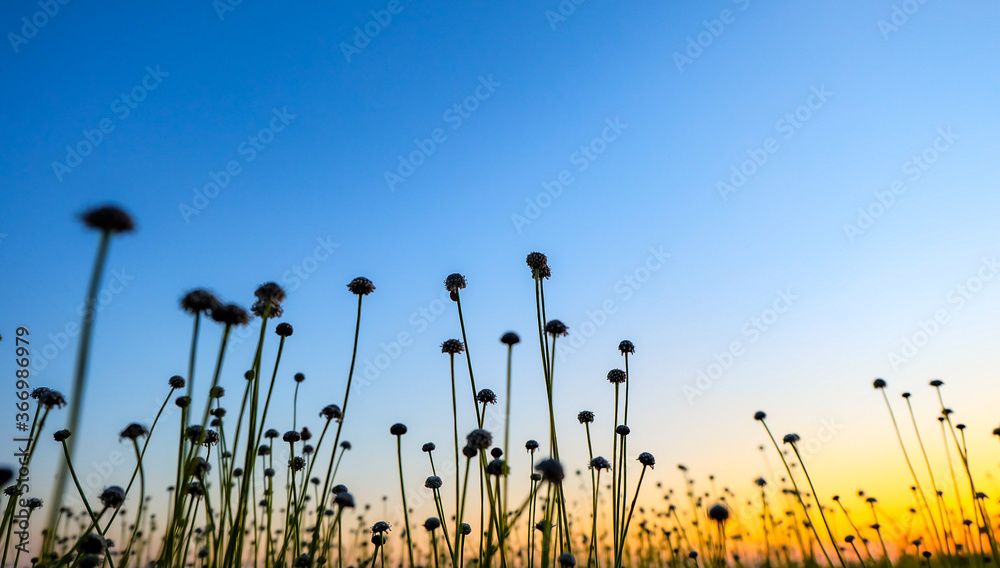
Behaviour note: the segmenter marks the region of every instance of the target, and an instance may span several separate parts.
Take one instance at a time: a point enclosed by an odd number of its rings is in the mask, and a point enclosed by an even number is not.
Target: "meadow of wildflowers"
[[[179,308],[192,317],[192,336],[187,368],[157,384],[162,402],[151,423],[132,422],[128,405],[113,409],[121,418],[120,440],[131,452],[128,473],[96,493],[84,487],[74,466],[81,458],[74,435],[82,423],[98,291],[111,245],[117,236],[136,229],[129,214],[115,205],[91,209],[81,220],[99,234],[98,251],[88,285],[70,393],[32,385],[26,364],[17,376],[28,395],[20,408],[29,422],[18,464],[0,465],[2,566],[125,567],[129,566],[214,567],[248,566],[425,567],[434,566],[664,568],[935,565],[944,567],[989,566],[998,556],[993,504],[971,465],[965,424],[954,421],[944,382],[935,378],[924,395],[937,397],[940,413],[931,417],[915,414],[909,391],[890,399],[886,380],[874,379],[874,395],[884,399],[888,416],[885,441],[912,482],[910,516],[903,527],[890,526],[877,498],[861,490],[842,496],[819,486],[803,459],[798,434],[771,432],[766,411],[747,408],[747,427],[759,426],[770,445],[759,448],[782,464],[770,478],[748,476],[741,488],[717,487],[714,476],[698,480],[685,465],[667,465],[659,447],[629,447],[630,425],[650,424],[629,414],[630,360],[643,350],[627,338],[614,345],[592,347],[618,352],[622,364],[606,372],[615,411],[609,422],[584,409],[568,419],[556,413],[557,346],[572,330],[546,312],[546,282],[554,276],[544,253],[527,253],[525,286],[534,286],[536,328],[517,332],[497,329],[498,343],[490,348],[506,352],[506,383],[497,391],[478,385],[461,302],[467,279],[457,272],[443,278],[462,334],[439,344],[449,372],[450,388],[437,394],[449,400],[453,427],[432,442],[407,440],[408,426],[396,422],[383,434],[394,441],[400,515],[384,518],[361,503],[382,492],[370,487],[346,487],[337,477],[342,468],[364,468],[347,457],[351,444],[342,437],[345,421],[364,423],[366,416],[348,412],[367,297],[377,293],[375,283],[360,275],[347,283],[343,302],[357,301],[350,362],[336,401],[299,400],[302,373],[294,374],[293,408],[276,408],[271,399],[279,376],[289,375],[281,355],[294,330],[283,318],[286,290],[272,281],[248,290],[249,307],[220,300],[206,288],[182,292]],[[538,357],[547,406],[545,416],[530,416],[536,439],[510,439],[512,363],[515,357]],[[38,452],[62,455],[49,499],[27,498],[23,475]],[[224,364],[231,334],[256,319],[261,322],[253,359]],[[200,336],[221,334],[211,377],[194,377]],[[654,467],[676,467],[683,488],[678,492],[646,478]],[[433,504],[434,516],[418,518],[407,500],[420,487]],[[172,440],[176,450],[168,455],[145,454],[153,436]],[[586,439],[587,455],[560,454],[560,439]],[[147,472],[169,470],[173,483],[167,488],[148,486]],[[235,373],[243,376],[241,391],[226,393],[221,379]],[[531,465],[516,471],[507,465],[513,452],[526,452]],[[29,352],[30,332],[20,327],[12,340]],[[492,407],[503,410],[499,429],[485,419]],[[945,464],[929,459],[927,445],[945,451]],[[438,470],[442,457],[459,466],[451,475]],[[153,497],[166,489],[167,503],[153,513]],[[265,344],[278,343],[274,359],[265,356]],[[83,508],[69,508],[69,494],[79,498]],[[919,440],[916,447],[904,443],[903,431]],[[475,423],[460,418],[469,409],[475,414]],[[47,425],[65,420],[66,428],[55,430]]]

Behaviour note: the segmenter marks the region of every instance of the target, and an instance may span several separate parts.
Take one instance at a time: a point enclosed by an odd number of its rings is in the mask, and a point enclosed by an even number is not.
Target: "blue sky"
[[[945,378],[974,448],[985,447],[995,420],[995,329],[1000,283],[992,279],[997,237],[997,65],[996,5],[887,1],[808,4],[744,2],[618,3],[562,2],[421,5],[407,1],[282,6],[246,1],[221,13],[209,0],[180,6],[62,4],[50,18],[36,2],[6,2],[0,12],[9,46],[0,50],[5,150],[0,168],[5,187],[0,246],[5,338],[26,324],[43,349],[77,316],[97,239],[74,219],[89,206],[107,201],[124,204],[137,218],[138,232],[114,241],[108,265],[122,284],[98,316],[85,418],[95,456],[116,450],[116,430],[156,409],[168,377],[185,370],[191,321],[175,305],[182,292],[201,285],[248,306],[259,283],[273,279],[287,286],[286,320],[296,327],[282,366],[278,403],[289,409],[291,373],[306,372],[302,416],[342,398],[355,306],[344,286],[353,276],[368,275],[379,289],[367,300],[360,351],[361,371],[382,352],[393,359],[352,402],[357,413],[345,428],[356,449],[344,475],[361,485],[366,462],[393,470],[389,424],[406,421],[415,443],[449,437],[447,362],[437,345],[459,333],[453,305],[442,297],[442,278],[458,270],[470,279],[463,296],[479,385],[501,390],[505,354],[497,339],[508,328],[522,332],[515,372],[515,439],[544,438],[540,365],[532,346],[533,290],[523,256],[538,249],[550,257],[549,314],[568,322],[576,347],[558,362],[557,395],[568,446],[583,448],[574,414],[588,407],[606,419],[612,408],[606,370],[621,364],[615,346],[625,337],[638,345],[632,368],[636,446],[740,486],[752,478],[735,464],[760,462],[755,447],[764,441],[750,417],[759,407],[770,411],[778,430],[810,435],[830,420],[844,425],[812,458],[831,484],[850,473],[831,471],[850,458],[900,465],[871,379],[884,375],[894,394],[911,388],[933,427],[930,378]],[[35,372],[34,383],[69,390],[73,342]],[[249,339],[229,350],[223,383],[235,398],[254,347]],[[903,364],[892,358],[943,310],[943,321]],[[205,387],[218,330],[207,327],[197,383]],[[704,391],[694,381],[727,351],[733,363]],[[402,182],[387,182],[402,160],[413,166]],[[412,345],[395,349],[400,332],[412,336]],[[883,484],[903,501],[907,488]]]

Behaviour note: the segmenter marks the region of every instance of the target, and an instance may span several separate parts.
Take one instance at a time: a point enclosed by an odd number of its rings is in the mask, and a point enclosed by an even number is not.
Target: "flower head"
[[[173,375],[168,381],[168,385],[173,389],[177,389],[184,388],[186,383],[184,378],[178,375]]]
[[[320,412],[320,416],[329,420],[333,420],[335,419],[339,421],[341,419],[342,415],[340,408],[336,404],[331,404],[324,407]]]
[[[335,504],[342,508],[355,508],[355,502],[354,498],[352,494],[345,490],[345,491],[335,494],[334,500],[334,504]]]
[[[800,440],[800,436],[794,433],[791,433],[784,436],[783,442],[787,444],[794,444]]]
[[[710,518],[718,523],[724,523],[730,517],[730,511],[726,506],[720,503],[714,505],[709,509],[708,514]]]
[[[301,440],[301,434],[295,430],[291,430],[284,433],[282,437],[282,440],[287,443],[293,443],[297,442]]]
[[[599,471],[603,469],[610,470],[611,466],[610,462],[605,458],[600,456],[596,456],[590,461],[589,468],[595,470]]]
[[[63,429],[57,431],[53,433],[53,438],[58,442],[63,442],[71,436],[71,432],[67,429]]]
[[[423,443],[422,448],[421,448],[423,452],[431,452],[435,450],[436,446],[433,442],[429,442],[424,444]]]
[[[476,397],[478,402],[484,404],[497,404],[497,395],[491,389],[485,388],[480,390]]]
[[[560,484],[566,476],[562,465],[556,460],[551,458],[547,458],[535,465],[534,469],[539,472],[544,480],[550,483],[556,484]]]
[[[106,205],[86,211],[81,218],[85,225],[90,228],[113,234],[131,232],[135,230],[135,224],[131,216],[123,209],[117,206],[111,205]]]
[[[651,453],[647,452],[643,452],[638,456],[638,460],[643,466],[647,466],[651,468],[655,465],[655,458]]]
[[[554,337],[564,336],[568,335],[568,327],[564,323],[557,319],[554,319],[545,324],[544,331]]]
[[[941,386],[945,383],[940,379],[936,379],[929,382],[930,386],[931,386],[936,388]]]
[[[149,432],[147,428],[143,425],[138,423],[132,423],[120,432],[120,441],[126,439],[133,440],[137,440],[138,438],[148,436]]]
[[[293,328],[291,324],[284,322],[278,324],[275,328],[275,333],[282,337],[287,337],[293,335]]]
[[[372,526],[371,530],[373,534],[380,534],[391,530],[388,522],[382,521],[378,521]]]
[[[547,267],[547,258],[545,254],[538,252],[530,252],[526,258],[526,263],[533,272],[535,276],[543,267]]]
[[[445,282],[444,280],[445,287],[448,291],[454,293],[462,289],[466,288],[466,278],[462,274],[454,273],[446,277]]]
[[[500,340],[504,345],[512,346],[520,342],[520,338],[518,334],[512,331],[508,331],[502,335]]]
[[[882,378],[878,378],[873,381],[873,387],[876,389],[884,389],[887,385],[886,381]]]
[[[111,486],[104,489],[100,495],[99,499],[104,507],[115,509],[119,508],[125,501],[125,490],[119,486]]]
[[[626,436],[631,433],[630,432],[630,428],[628,426],[624,425],[618,425],[615,430],[616,434],[620,436]]]
[[[536,450],[538,450],[539,446],[538,442],[534,440],[529,440],[525,443],[525,447],[527,451],[532,452]]]
[[[492,437],[491,433],[483,429],[475,429],[467,435],[467,442],[468,446],[476,450],[484,450],[488,448],[492,445]]]
[[[448,339],[441,344],[441,351],[446,354],[453,355],[462,353],[464,350],[464,344],[460,340],[454,339]]]
[[[497,458],[490,461],[485,468],[485,474],[497,477],[507,474],[507,467],[503,459]]]
[[[182,310],[192,315],[203,313],[209,313],[221,303],[212,292],[204,289],[194,289],[184,294],[180,300],[180,306]]]
[[[634,344],[629,340],[622,340],[619,344],[618,349],[622,355],[629,354],[634,354],[634,349],[635,351]]]
[[[607,375],[607,379],[613,384],[621,384],[627,381],[627,376],[625,371],[616,368],[609,371]]]
[[[351,293],[360,296],[368,295],[375,290],[375,286],[368,278],[362,277],[356,277],[347,286]]]
[[[763,411],[756,411],[754,415],[754,419],[758,421],[763,421],[766,417],[766,413]]]
[[[580,424],[594,423],[595,416],[593,412],[584,410],[584,411],[579,412],[577,417]]]
[[[407,428],[404,424],[400,423],[395,423],[390,428],[390,434],[396,436],[401,436],[407,433]]]
[[[432,490],[441,488],[443,484],[443,480],[438,476],[433,475],[428,477],[425,481],[425,487]]]
[[[240,326],[248,324],[250,317],[248,312],[240,306],[234,303],[230,303],[218,307],[212,310],[211,317],[216,322],[232,326]]]
[[[275,429],[272,428],[265,431],[264,436],[265,438],[272,439],[277,437],[281,434]]]

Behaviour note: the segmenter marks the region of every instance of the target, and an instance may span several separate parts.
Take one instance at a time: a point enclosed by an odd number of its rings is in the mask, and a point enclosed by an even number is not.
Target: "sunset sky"
[[[547,437],[544,390],[535,329],[534,290],[525,254],[546,252],[554,274],[546,284],[547,312],[571,328],[556,359],[557,425],[570,471],[586,466],[586,440],[576,412],[594,410],[597,454],[611,454],[613,391],[605,373],[622,364],[617,342],[632,339],[629,452],[649,451],[658,458],[645,495],[658,498],[653,482],[683,488],[676,464],[685,464],[704,491],[708,474],[746,499],[754,495],[753,479],[781,465],[752,414],[765,409],[776,436],[798,432],[821,497],[866,490],[894,515],[910,507],[909,477],[883,401],[871,381],[882,376],[910,451],[916,444],[901,393],[909,390],[937,474],[947,472],[931,379],[940,378],[956,422],[966,422],[971,463],[996,499],[997,427],[1000,236],[996,138],[1000,7],[939,2],[638,2],[420,3],[398,0],[335,5],[207,1],[183,5],[67,3],[48,16],[36,2],[4,2],[0,16],[10,46],[1,50],[4,206],[0,226],[3,370],[12,375],[14,328],[27,325],[34,341],[32,384],[70,392],[79,312],[98,239],[77,218],[97,203],[117,202],[134,214],[138,230],[112,242],[93,348],[77,466],[103,485],[125,482],[133,461],[116,433],[131,421],[150,422],[168,392],[167,377],[186,373],[192,320],[176,304],[185,291],[202,286],[249,308],[256,286],[272,279],[288,290],[283,319],[296,328],[284,352],[268,427],[291,429],[292,374],[303,371],[298,420],[318,432],[320,407],[341,402],[351,351],[356,301],[344,286],[355,276],[369,276],[378,289],[365,299],[355,385],[344,436],[354,444],[340,472],[362,504],[399,497],[391,423],[407,423],[404,459],[416,488],[428,474],[420,444],[431,441],[450,454],[451,410],[448,363],[439,343],[460,334],[457,313],[441,282],[458,271],[470,282],[462,297],[478,385],[504,394],[505,330],[522,334],[515,352],[511,468],[528,474],[523,441]],[[256,342],[259,319],[227,351],[221,384],[235,413]],[[171,483],[176,412],[153,440],[156,488]],[[222,328],[204,325],[195,385],[207,390]],[[39,483],[55,470],[58,447],[47,439],[33,467]],[[3,404],[0,416],[5,432],[15,435],[13,404]],[[268,330],[264,366],[270,373],[278,338]],[[466,403],[461,429],[475,427]],[[52,417],[48,430],[59,427],[66,409]]]

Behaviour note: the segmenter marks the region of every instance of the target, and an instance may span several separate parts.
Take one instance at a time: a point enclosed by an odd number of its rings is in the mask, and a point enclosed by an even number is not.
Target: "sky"
[[[1000,305],[997,149],[997,5],[927,0],[766,4],[757,0],[690,2],[415,3],[407,0],[279,5],[247,1],[106,5],[5,1],[0,16],[8,45],[1,48],[4,200],[0,227],[3,369],[13,371],[14,328],[26,325],[34,341],[31,382],[69,394],[80,306],[98,240],[77,218],[94,204],[119,203],[134,215],[138,230],[112,242],[96,326],[79,449],[98,486],[122,481],[132,464],[116,433],[131,421],[149,422],[165,396],[168,376],[186,373],[192,320],[176,306],[183,292],[201,286],[248,307],[257,284],[276,280],[289,292],[283,319],[296,328],[281,358],[272,427],[290,429],[294,372],[303,372],[298,420],[317,429],[319,408],[343,398],[357,303],[344,286],[357,275],[371,278],[378,290],[364,301],[355,390],[344,436],[354,444],[342,474],[362,503],[398,494],[391,423],[407,423],[413,484],[421,484],[424,441],[448,448],[451,424],[448,362],[438,345],[462,332],[441,282],[454,271],[469,278],[462,299],[478,385],[504,394],[506,352],[499,335],[513,329],[525,339],[514,352],[512,447],[546,435],[545,399],[535,333],[533,286],[524,255],[535,250],[548,254],[547,311],[571,328],[556,358],[556,412],[564,453],[586,454],[578,410],[593,410],[605,439],[611,436],[614,394],[605,373],[623,364],[616,345],[627,337],[637,346],[630,364],[630,450],[653,452],[659,463],[650,479],[681,487],[676,463],[745,493],[768,466],[757,447],[769,442],[752,413],[764,409],[776,434],[799,433],[821,496],[865,489],[896,511],[909,506],[909,479],[874,377],[884,377],[897,418],[906,411],[899,394],[909,390],[923,433],[936,436],[938,404],[928,380],[944,379],[946,401],[965,424],[974,468],[996,467],[997,317]],[[259,329],[252,325],[227,349],[222,382],[235,408]],[[206,390],[221,330],[204,326],[195,385]],[[49,446],[34,467],[50,472],[59,456]],[[264,366],[273,365],[277,337],[268,332]],[[5,432],[14,433],[12,404],[0,411]],[[932,458],[943,469],[943,443],[933,437]],[[464,408],[462,431],[473,427],[472,409]],[[528,458],[518,452],[510,465],[527,469]],[[150,446],[170,455],[166,435]]]

